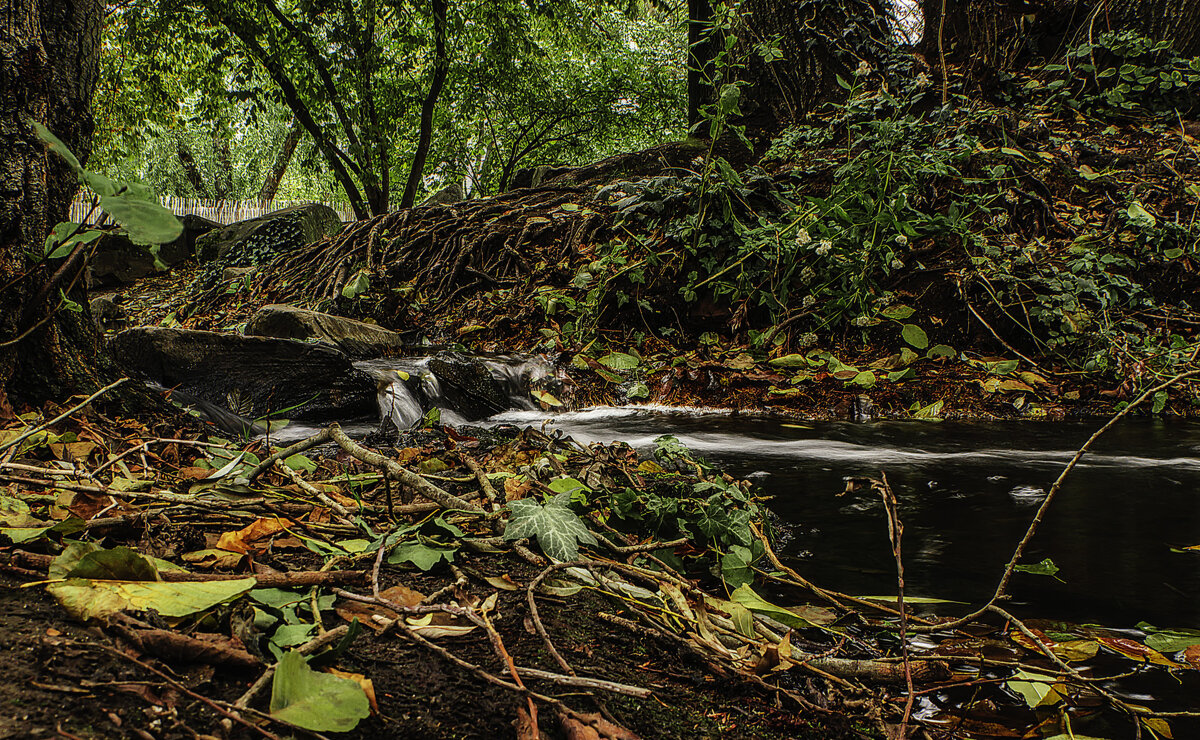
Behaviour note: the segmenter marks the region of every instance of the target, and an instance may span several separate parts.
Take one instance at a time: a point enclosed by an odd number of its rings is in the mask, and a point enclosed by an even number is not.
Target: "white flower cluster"
[[[894,270],[899,270],[904,268],[904,262],[898,258],[893,258],[890,263],[890,267]]]
[[[858,66],[854,73],[855,76],[860,77],[866,76],[870,74],[872,70],[871,65],[866,61],[864,60],[859,62]]]
[[[812,241],[811,237],[807,230],[802,228],[797,233],[795,239],[796,244],[799,248],[805,246]]]
[[[906,246],[908,243],[908,237],[904,234],[898,234],[895,238],[895,242],[900,246]]]
[[[797,342],[801,348],[807,348],[816,344],[818,340],[817,334],[810,332],[799,335]]]
[[[808,282],[815,278],[816,274],[812,267],[806,265],[802,270],[799,276],[802,282]]]
[[[815,250],[817,255],[822,256],[828,255],[832,248],[832,242],[829,240],[821,240]]]
[[[1009,215],[1005,212],[1001,212],[993,218],[993,223],[998,227],[1002,227],[1006,226],[1009,222]]]
[[[932,84],[930,78],[926,73],[922,72],[917,75],[916,82],[917,86],[922,89],[928,87]]]
[[[861,315],[852,320],[852,324],[855,326],[864,327],[870,324],[870,318],[865,315]]]
[[[805,296],[802,301],[802,307],[805,309],[811,308],[816,302],[816,297],[810,294]]]

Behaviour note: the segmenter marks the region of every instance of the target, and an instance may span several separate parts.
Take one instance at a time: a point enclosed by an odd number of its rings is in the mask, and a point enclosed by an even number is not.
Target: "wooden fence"
[[[284,200],[262,201],[253,200],[239,201],[161,196],[160,201],[163,206],[178,216],[196,215],[224,225],[264,215],[290,206],[314,202]],[[87,216],[87,223],[97,223],[103,214],[98,207],[88,218],[87,214],[91,211],[93,197],[90,192],[80,191],[71,205],[70,221],[82,223]],[[347,203],[324,203],[335,210],[343,221],[355,221],[353,212]]]

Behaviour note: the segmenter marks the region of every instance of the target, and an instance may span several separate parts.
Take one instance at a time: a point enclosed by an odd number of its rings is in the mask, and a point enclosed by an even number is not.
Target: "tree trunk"
[[[260,201],[270,201],[274,199],[282,179],[286,172],[303,131],[294,119],[283,142],[282,147],[266,177],[258,196]]]
[[[1106,18],[1102,15],[1098,25],[1106,19],[1113,29],[1120,28],[1135,30],[1155,40],[1170,42],[1177,53],[1184,57],[1200,56],[1200,0],[1123,0],[1119,2],[1108,0]]]
[[[432,0],[435,45],[434,70],[430,88],[422,104],[418,142],[401,202],[400,208],[411,208],[415,201],[416,191],[422,177],[431,142],[433,119],[437,101],[447,76],[448,66],[446,46],[447,7],[446,0]]]
[[[876,67],[879,61],[894,45],[891,38],[888,0],[746,0],[742,7],[744,23],[737,31],[746,63],[738,76],[750,85],[742,93],[742,110],[749,126],[771,130],[798,119],[821,103],[841,97],[843,92],[836,80],[839,75],[846,81],[863,60]],[[767,63],[760,51],[764,46],[777,48],[782,56]]]
[[[1133,30],[1159,41],[1169,41],[1181,56],[1200,56],[1200,0],[1107,0],[1097,3],[1086,0],[1045,0],[1033,8],[1020,0],[945,0],[945,19],[942,23],[942,0],[923,0],[925,32],[920,48],[935,69],[939,68],[939,55],[944,54],[947,62],[956,64],[971,76],[978,77],[1011,70],[1031,61],[1058,59],[1068,47],[1099,33],[1111,30]]]
[[[228,136],[219,133],[213,136],[213,144],[217,165],[213,185],[214,199],[221,200],[233,199],[233,169],[232,158]]]
[[[183,137],[182,132],[176,130],[173,135],[173,141],[177,157],[184,171],[185,177],[192,186],[197,197],[207,197],[208,192],[200,173],[194,156]]]
[[[78,186],[74,174],[37,139],[27,119],[38,120],[54,133],[85,163],[90,151],[93,123],[90,105],[98,77],[101,12],[100,0],[0,0],[0,257],[0,416],[12,411],[9,402],[35,404],[45,399],[98,390],[108,370],[99,356],[99,336],[87,310],[79,273],[85,261],[77,256],[66,271],[37,260],[50,227],[67,218],[69,204]],[[61,290],[84,305],[82,313],[58,307]]]
[[[711,0],[688,0],[689,19],[688,24],[688,71],[687,84],[688,106],[687,112],[689,130],[701,121],[700,108],[711,100],[712,62],[715,50],[710,27],[712,16]]]

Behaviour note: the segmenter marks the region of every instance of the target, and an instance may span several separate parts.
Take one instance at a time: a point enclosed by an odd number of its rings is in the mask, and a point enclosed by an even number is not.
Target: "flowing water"
[[[819,585],[861,595],[895,594],[895,572],[882,505],[875,493],[837,495],[845,489],[844,476],[887,476],[901,504],[907,595],[980,603],[990,595],[1004,566],[1057,475],[1099,423],[963,422],[798,423],[775,418],[646,407],[600,408],[555,415],[519,410],[491,418],[492,423],[540,424],[545,421],[583,443],[621,441],[650,450],[656,437],[669,433],[733,475],[752,477],[791,531],[780,556]],[[1129,626],[1143,620],[1161,627],[1200,627],[1200,552],[1179,550],[1200,543],[1200,424],[1131,421],[1121,423],[1104,435],[1064,483],[1023,560],[1032,564],[1048,557],[1060,568],[1057,578],[1018,572],[1013,580],[1011,608],[1028,615]]]

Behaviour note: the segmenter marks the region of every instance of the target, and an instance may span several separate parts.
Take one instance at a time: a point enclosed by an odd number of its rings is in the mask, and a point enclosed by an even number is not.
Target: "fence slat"
[[[160,196],[160,203],[177,216],[196,215],[221,224],[228,224],[261,216],[288,207],[321,201],[274,200],[270,201],[248,200],[243,201],[229,200],[216,200],[168,196]],[[70,207],[70,221],[97,224],[104,213],[99,207],[87,218],[88,211],[92,209],[93,194],[82,189],[76,196]],[[347,203],[333,202],[323,202],[337,212],[342,221],[355,221],[353,212]]]

